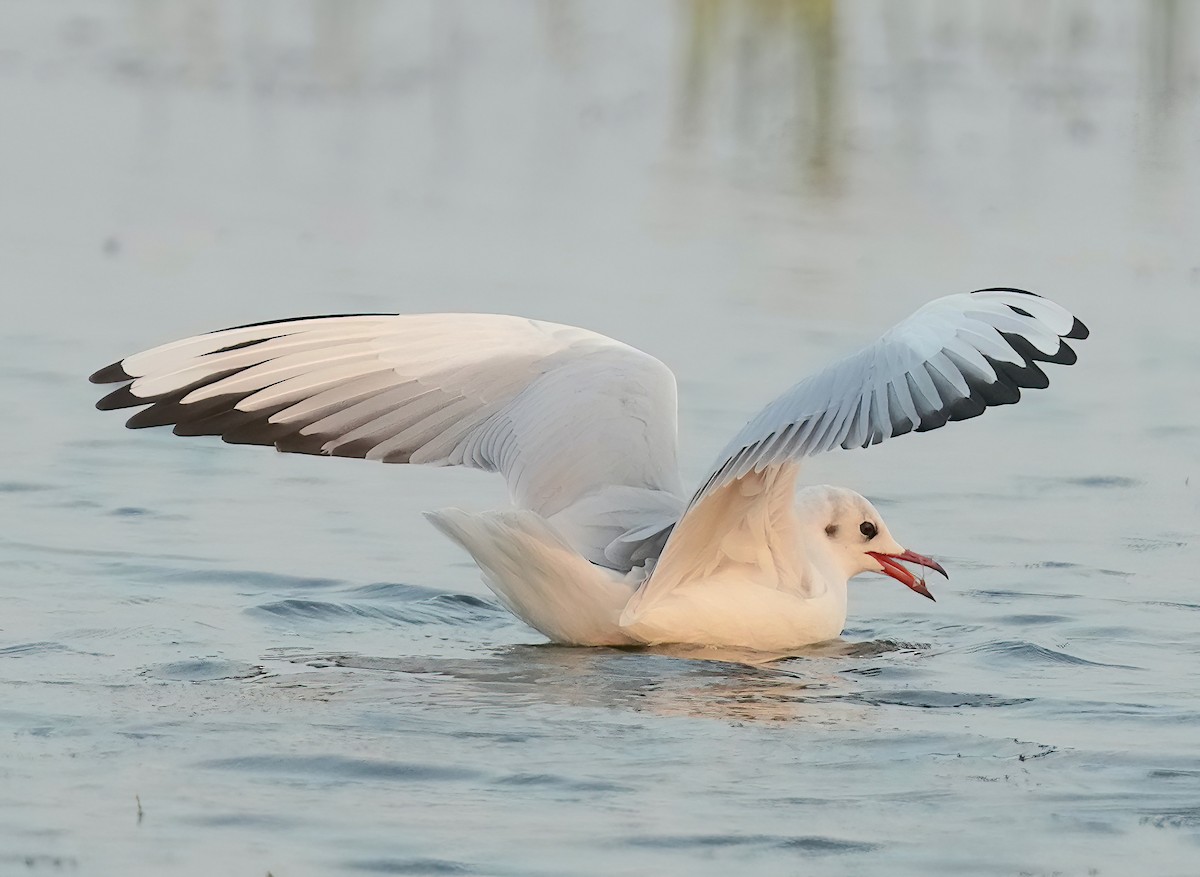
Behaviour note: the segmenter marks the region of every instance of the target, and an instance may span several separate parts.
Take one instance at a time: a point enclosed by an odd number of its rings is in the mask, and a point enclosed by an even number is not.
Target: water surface
[[[1198,25],[1196,9],[1179,3],[546,3],[17,2],[0,10],[0,249],[6,317],[0,325],[0,599],[0,873],[321,875],[330,874],[1194,874],[1200,849],[1200,450]],[[1054,372],[1051,389],[969,423],[811,462],[804,474],[870,495],[901,542],[942,559],[953,575],[932,604],[881,578],[855,582],[844,640],[793,658],[555,647],[498,608],[466,559],[423,523],[422,508],[499,506],[504,487],[484,475],[297,457],[121,429],[119,417],[95,412],[86,374],[124,354],[192,332],[297,314],[370,311],[498,310],[592,327],[652,351],[679,374],[683,469],[696,479],[735,429],[773,394],[937,295],[992,285],[1024,286],[1055,296],[1092,326],[1076,368]]]

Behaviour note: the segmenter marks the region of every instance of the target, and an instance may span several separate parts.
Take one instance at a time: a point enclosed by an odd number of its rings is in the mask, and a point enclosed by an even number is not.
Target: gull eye
[[[864,521],[860,526],[860,532],[869,539],[874,538],[878,532],[876,527],[871,521]]]

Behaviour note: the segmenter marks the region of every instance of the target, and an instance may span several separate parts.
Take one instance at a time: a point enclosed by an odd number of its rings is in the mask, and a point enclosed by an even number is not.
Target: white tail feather
[[[591,564],[575,550],[538,514],[525,510],[471,514],[454,508],[424,513],[436,528],[468,551],[483,572],[483,580],[509,610],[556,643],[572,645],[630,645],[639,642],[620,630],[617,620],[635,588],[618,573]]]

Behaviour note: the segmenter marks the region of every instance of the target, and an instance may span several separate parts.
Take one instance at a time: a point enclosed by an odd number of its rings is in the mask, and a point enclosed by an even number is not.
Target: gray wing
[[[303,318],[234,328],[188,338],[128,357],[92,375],[93,382],[124,384],[96,404],[102,410],[148,405],[126,422],[131,429],[172,424],[177,435],[219,435],[227,442],[275,446],[279,451],[366,458],[385,462],[465,466],[503,473],[515,504],[549,516],[599,488],[615,486],[681,493],[676,464],[676,386],[671,370],[651,356],[599,334],[572,327],[502,315],[432,314],[424,315],[358,315]]]
[[[930,302],[882,336],[876,343],[802,381],[772,401],[736,435],[719,456],[691,504],[745,475],[840,447],[862,448],[911,431],[925,431],[982,414],[986,408],[1018,402],[1023,388],[1045,388],[1049,382],[1039,363],[1074,364],[1076,356],[1066,339],[1086,339],[1088,328],[1070,313],[1049,300],[1022,290],[997,288],[947,296]]]

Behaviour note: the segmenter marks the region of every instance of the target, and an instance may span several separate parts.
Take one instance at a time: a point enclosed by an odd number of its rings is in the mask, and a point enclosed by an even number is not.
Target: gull
[[[865,348],[805,378],[770,402],[733,437],[691,494],[677,471],[677,388],[671,369],[646,352],[585,329],[513,316],[486,314],[368,314],[304,317],[237,327],[190,337],[126,357],[90,376],[93,382],[122,384],[96,403],[101,411],[144,406],[126,422],[131,429],[171,425],[178,436],[219,436],[227,443],[272,446],[282,452],[361,458],[391,463],[463,466],[503,474],[514,508],[474,513],[451,508],[426,513],[429,522],[473,556],[487,585],[510,611],[554,642],[580,646],[677,644],[782,651],[837,638],[845,627],[849,579],[863,573],[881,573],[932,599],[924,581],[905,562],[946,574],[938,562],[899,545],[870,501],[852,490],[825,485],[796,488],[802,460],[836,448],[864,448],[905,433],[928,431],[1019,400],[1022,389],[1048,386],[1041,363],[1073,364],[1077,357],[1067,341],[1087,338],[1088,328],[1064,308],[1029,291],[993,287],[932,300]]]

